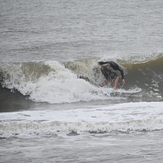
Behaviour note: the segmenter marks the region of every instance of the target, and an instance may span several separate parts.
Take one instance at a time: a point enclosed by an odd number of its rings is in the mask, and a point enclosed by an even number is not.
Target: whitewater
[[[162,44],[163,40],[163,5],[162,0],[126,0],[122,1],[116,0],[85,0],[81,1],[77,0],[59,0],[35,1],[27,0],[8,1],[2,0],[0,7],[0,120],[0,162],[21,163],[29,162],[38,163],[94,163],[98,162],[105,163],[111,162],[118,163],[144,163],[148,162],[153,163],[159,163],[163,161],[163,82],[163,48]],[[98,87],[105,79],[100,70],[99,61],[115,61],[123,68],[126,82],[123,86],[120,79],[117,91],[113,90],[113,83],[110,83],[104,87]]]
[[[10,137],[16,135],[21,137],[25,135],[26,136],[30,136],[30,135],[34,136],[38,135],[41,136],[60,134],[69,134],[72,132],[77,134],[92,133],[103,133],[122,132],[126,133],[135,132],[139,132],[144,131],[142,132],[161,130],[163,129],[163,120],[162,113],[163,115],[162,106],[163,102],[149,102],[151,103],[145,102],[140,102],[138,103],[126,103],[114,105],[106,106],[97,106],[93,108],[83,108],[60,110],[55,110],[29,111],[9,113],[8,114],[4,113],[1,114],[1,126],[0,135],[6,137]]]

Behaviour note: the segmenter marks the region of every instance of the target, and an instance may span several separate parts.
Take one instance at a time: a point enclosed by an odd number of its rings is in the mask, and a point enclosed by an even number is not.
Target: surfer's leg
[[[114,90],[118,89],[117,88],[118,82],[119,80],[119,76],[117,76],[114,81]]]
[[[107,78],[109,78],[109,74],[108,71],[107,66],[102,66],[101,69],[102,74],[105,76],[106,80],[101,84],[99,85],[102,87],[109,83],[110,81],[111,80]]]
[[[102,66],[101,69],[101,71],[105,78],[108,79],[109,76],[107,72],[107,67],[106,66]]]
[[[110,82],[110,80],[107,80],[105,81],[101,84],[100,85],[102,88],[104,86]]]

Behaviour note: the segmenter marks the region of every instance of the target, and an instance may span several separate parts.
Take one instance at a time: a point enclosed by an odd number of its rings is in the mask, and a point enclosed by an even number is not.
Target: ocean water
[[[148,162],[153,163],[159,163],[163,161],[163,140],[162,136],[163,132],[163,44],[163,4],[162,0],[108,0],[81,0],[59,0],[33,1],[29,0],[23,1],[18,0],[10,1],[1,0],[0,11],[0,124],[0,162],[21,163],[25,162],[40,163],[106,163],[110,162],[115,163],[144,163]],[[109,61],[111,60],[117,62],[124,70],[126,82],[124,86],[119,81],[118,90],[114,92],[112,82],[103,88],[97,86],[105,80],[100,71],[98,61]]]

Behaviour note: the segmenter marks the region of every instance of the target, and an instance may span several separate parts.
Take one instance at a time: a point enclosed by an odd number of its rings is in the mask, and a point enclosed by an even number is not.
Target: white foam
[[[0,116],[1,121],[0,122],[0,135],[6,137],[16,135],[22,136],[23,135],[33,135],[38,134],[36,135],[56,134],[59,132],[68,133],[74,131],[79,133],[84,132],[104,132],[121,131],[125,132],[132,131],[146,131],[159,130],[163,129],[163,102],[140,102],[138,103],[127,103],[105,106],[99,106],[91,108],[84,108],[65,110],[55,110],[33,111],[29,111],[6,113],[1,113]]]
[[[59,103],[67,103],[83,101],[103,100],[108,99],[108,100],[113,98],[112,95],[116,94],[112,88],[104,87],[103,88],[93,85],[85,80],[78,77],[79,74],[77,72],[76,74],[67,68],[62,64],[58,62],[54,61],[45,61],[47,62],[35,63],[31,69],[30,64],[32,63],[11,64],[2,66],[5,73],[4,82],[5,87],[12,89],[16,89],[17,90],[24,95],[28,95],[31,100],[38,102],[47,102],[52,104]],[[141,92],[141,88],[135,88],[127,90],[121,89],[117,91],[119,96],[114,96],[114,98],[125,98],[122,94],[129,95],[135,94]],[[86,66],[82,61],[81,66],[83,70],[85,70],[87,75],[89,75],[89,79],[92,79],[94,75],[92,70],[88,74],[87,64]],[[100,83],[104,81],[104,77],[96,76],[99,80],[97,81],[94,77],[94,82]],[[91,62],[92,67],[94,62],[92,60],[88,60]],[[38,69],[41,67],[41,70]],[[78,65],[72,65],[77,66]],[[36,65],[36,70],[35,68]],[[85,68],[82,67],[87,67]]]
[[[46,102],[54,104],[55,103],[68,103],[82,101],[89,101],[96,100],[107,99],[112,91],[112,89],[100,88],[94,86],[88,82],[83,79],[78,78],[77,75],[68,69],[63,65],[55,61],[47,61],[43,63],[40,64],[44,64],[44,68],[46,66],[50,67],[49,72],[43,73],[38,77],[37,78],[37,74],[33,79],[33,74],[28,73],[26,77],[26,75],[24,71],[24,65],[20,64],[14,65],[13,63],[14,69],[10,67],[12,67],[12,65],[6,66],[6,78],[4,81],[4,85],[8,88],[12,89],[16,89],[24,95],[29,95],[29,98],[34,101],[41,102]],[[38,74],[38,69],[36,72],[34,69],[34,73]],[[105,95],[107,94],[108,96]]]

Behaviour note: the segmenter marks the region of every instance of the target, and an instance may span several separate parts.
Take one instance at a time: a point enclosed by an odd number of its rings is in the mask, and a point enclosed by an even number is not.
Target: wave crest
[[[61,103],[82,101],[101,100],[111,98],[113,91],[110,87],[101,88],[97,88],[97,84],[103,82],[104,78],[97,63],[99,59],[95,58],[91,58],[89,59],[81,60],[70,62],[64,63],[60,63],[55,61],[18,63],[0,63],[1,85],[9,89],[15,89],[19,91],[22,95],[28,95],[31,100],[42,102],[57,103]],[[135,88],[140,88],[144,92],[149,95],[157,97],[163,96],[163,74],[162,70],[163,56],[161,55],[154,59],[143,61],[136,62],[130,61],[117,61],[124,69],[125,73],[126,83],[124,89],[128,90],[132,93]],[[119,88],[121,87],[119,84]]]

